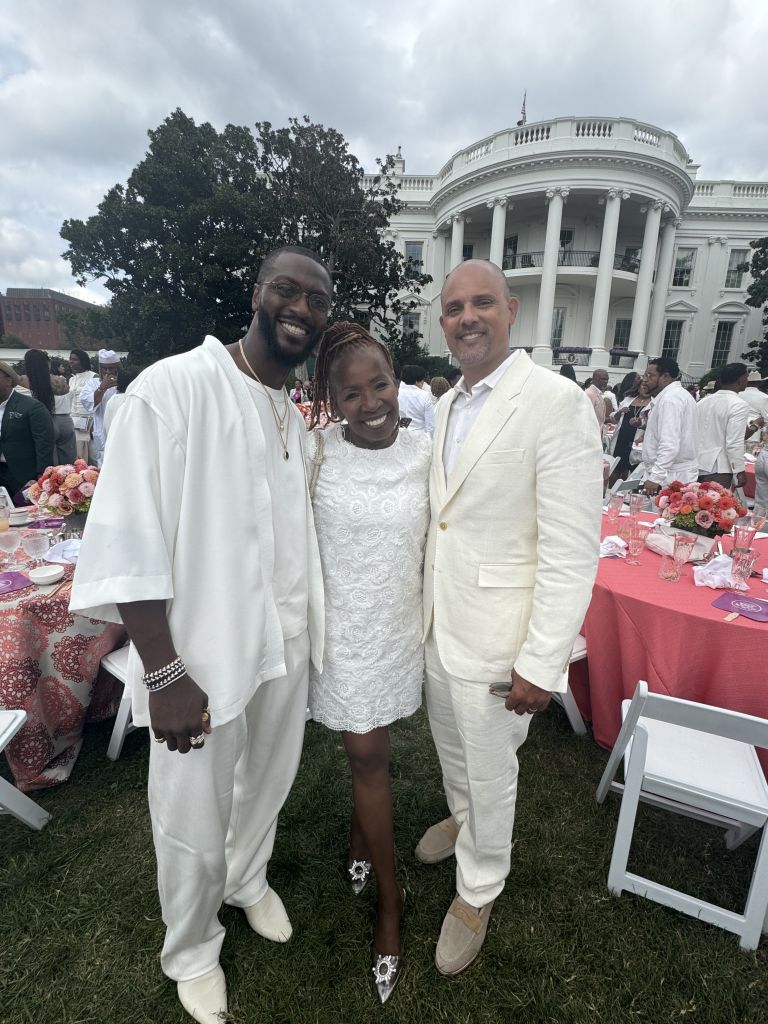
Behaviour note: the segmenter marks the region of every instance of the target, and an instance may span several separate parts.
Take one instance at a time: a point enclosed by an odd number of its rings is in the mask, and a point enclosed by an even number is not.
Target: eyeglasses
[[[271,289],[282,299],[288,302],[292,302],[304,295],[310,310],[317,313],[328,314],[331,308],[331,299],[326,295],[322,293],[304,291],[297,283],[284,279],[279,280],[263,282],[263,286]]]

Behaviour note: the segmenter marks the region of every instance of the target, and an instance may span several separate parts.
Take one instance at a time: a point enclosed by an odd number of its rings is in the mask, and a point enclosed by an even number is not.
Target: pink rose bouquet
[[[29,497],[42,509],[49,509],[57,515],[67,516],[74,512],[80,513],[88,511],[99,475],[98,468],[87,464],[84,460],[78,459],[72,464],[47,467],[41,477],[29,489]]]
[[[685,484],[675,481],[660,491],[656,497],[656,504],[663,518],[678,528],[709,537],[714,537],[730,532],[736,519],[747,514],[747,510],[729,490],[714,482]]]

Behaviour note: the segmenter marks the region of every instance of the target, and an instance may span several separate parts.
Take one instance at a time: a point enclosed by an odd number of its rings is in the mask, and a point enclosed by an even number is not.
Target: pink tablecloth
[[[25,725],[6,748],[5,753],[17,787],[24,791],[45,788],[67,780],[82,745],[82,730],[85,722],[100,720],[114,714],[123,688],[115,692],[115,682],[105,674],[98,678],[101,658],[120,644],[126,635],[123,627],[71,614],[68,610],[69,594],[68,587],[47,598],[35,586],[0,598],[0,708],[27,710],[28,717]]]
[[[746,476],[746,482],[743,489],[746,497],[751,498],[755,498],[756,487],[755,468],[754,464],[747,463],[745,464]]]
[[[660,556],[647,549],[641,556],[641,566],[627,565],[623,559],[602,558],[583,630],[589,655],[586,669],[577,663],[571,671],[571,688],[584,717],[592,722],[594,739],[605,747],[613,746],[621,724],[621,701],[632,696],[638,680],[645,679],[652,691],[768,718],[768,675],[765,668],[768,649],[768,623],[759,623],[740,617],[731,622],[724,622],[725,613],[711,605],[722,592],[694,586],[691,565],[685,568],[686,577],[673,584],[657,578]],[[768,586],[753,578],[750,582],[750,595],[768,599]],[[760,554],[757,569],[768,566],[768,539],[755,542]],[[768,770],[768,757],[760,759]]]

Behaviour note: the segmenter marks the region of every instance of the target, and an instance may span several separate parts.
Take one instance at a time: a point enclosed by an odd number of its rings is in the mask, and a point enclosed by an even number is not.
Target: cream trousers
[[[148,795],[158,870],[158,887],[166,934],[161,956],[162,971],[174,981],[193,980],[217,966],[225,930],[217,916],[222,902],[239,907],[253,906],[267,891],[266,869],[273,849],[277,818],[296,776],[302,748],[308,688],[309,642],[307,633],[285,642],[286,675],[261,684],[243,712],[236,719],[214,728],[202,748],[183,755],[168,751],[165,745],[151,742]]]
[[[458,894],[471,906],[482,907],[496,898],[503,889],[511,865],[511,846],[517,789],[518,769],[517,751],[527,737],[531,716],[507,711],[502,698],[490,695],[487,684],[450,676],[441,661],[432,631],[426,642],[426,702],[431,729],[443,773],[443,783],[449,809],[460,828],[455,851],[457,869],[456,886]]]

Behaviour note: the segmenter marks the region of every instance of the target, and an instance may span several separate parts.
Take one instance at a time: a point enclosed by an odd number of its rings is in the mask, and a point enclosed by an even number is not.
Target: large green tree
[[[229,343],[241,334],[249,322],[251,293],[260,262],[269,250],[283,244],[300,244],[323,254],[335,279],[334,319],[356,319],[373,324],[392,346],[402,338],[402,315],[416,304],[409,298],[431,279],[409,264],[384,233],[390,218],[402,208],[391,173],[392,160],[378,161],[378,172],[370,184],[341,134],[302,117],[277,130],[267,121],[250,128],[228,124],[221,133],[208,123],[198,124],[178,109],[149,134],[149,151],[124,184],[114,185],[88,220],[65,220],[60,234],[70,244],[64,255],[78,281],[100,280],[111,294],[110,331],[125,342],[133,359],[142,362],[195,347],[208,332]]]
[[[742,354],[742,358],[754,363],[763,377],[768,377],[768,237],[764,237],[750,243],[752,254],[751,261],[741,265],[740,269],[751,272],[752,281],[747,289],[746,303],[751,306],[763,309],[763,338],[751,340],[747,347],[747,352]]]

